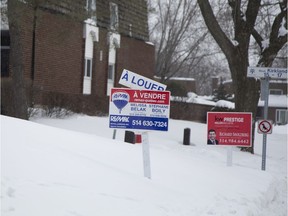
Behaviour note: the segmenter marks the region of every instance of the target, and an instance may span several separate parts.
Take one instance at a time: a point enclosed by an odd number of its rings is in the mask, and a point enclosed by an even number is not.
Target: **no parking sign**
[[[259,120],[258,123],[258,128],[257,132],[260,134],[272,134],[272,128],[273,122],[270,120]]]

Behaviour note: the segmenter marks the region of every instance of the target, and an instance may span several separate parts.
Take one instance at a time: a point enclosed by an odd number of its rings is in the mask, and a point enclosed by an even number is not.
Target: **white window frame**
[[[116,59],[117,49],[115,49],[120,47],[120,34],[116,33],[109,32],[108,34],[109,40],[109,46],[108,63],[108,67],[107,74],[108,72],[107,79],[107,88],[106,92],[109,97],[111,89],[112,88],[114,87],[116,72]],[[110,68],[112,65],[112,73],[110,73]],[[112,76],[109,75],[112,74]]]
[[[288,110],[284,109],[276,109],[276,119],[275,117],[276,124],[287,124],[288,120]],[[282,118],[282,114],[280,113],[283,113],[284,111],[284,119]]]
[[[92,94],[92,86],[93,68],[95,69],[93,58],[94,46],[94,42],[99,41],[99,30],[94,19],[88,19],[84,21],[83,32],[83,37],[85,40],[85,51],[83,62],[84,60],[84,67],[83,84],[82,93],[88,95]],[[90,65],[88,65],[88,60],[90,63]]]
[[[115,64],[113,63],[109,63],[108,68],[108,80],[113,82],[114,84],[115,76]],[[112,68],[112,70],[109,69]]]
[[[85,68],[84,72],[85,70],[84,74],[85,78],[90,78],[91,80],[92,76],[92,71],[93,59],[91,58],[87,58],[86,56],[85,61]],[[88,68],[88,64],[87,66],[88,61],[90,61],[90,67]],[[89,68],[89,73],[88,75],[88,70]]]

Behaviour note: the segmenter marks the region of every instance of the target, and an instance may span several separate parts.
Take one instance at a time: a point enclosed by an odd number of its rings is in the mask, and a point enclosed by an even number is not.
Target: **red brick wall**
[[[128,37],[121,37],[121,48],[117,49],[117,53],[116,62],[117,60],[116,86],[119,86],[118,82],[122,73],[123,69],[126,69],[151,79],[153,79],[154,74],[155,70],[154,65],[155,67],[155,47],[152,45],[139,40]]]
[[[99,42],[95,42],[94,45],[93,61],[92,84],[92,94],[99,96],[107,95],[106,94],[107,83],[108,71],[108,53],[107,34],[107,30],[102,28],[99,28]],[[101,57],[101,51],[102,53],[102,59],[100,59]]]
[[[83,23],[72,22],[63,16],[43,12],[37,27],[36,36],[36,41],[35,76],[34,85],[39,89],[45,91],[51,91],[74,94],[78,94],[82,92],[83,70],[84,66],[83,65]]]
[[[134,72],[142,75],[152,79],[154,75],[155,55],[155,47],[142,41],[135,39],[129,37],[121,36],[120,48],[117,48],[116,55],[116,63],[115,67],[116,72],[115,79],[115,86],[117,87],[121,86],[118,83],[123,70],[123,69],[127,69]],[[92,81],[92,94],[100,96],[106,95],[107,84],[108,70],[108,50],[107,37],[108,31],[102,28],[99,28],[99,42],[95,43],[94,53],[94,57]],[[102,61],[100,58],[101,52],[102,50]]]
[[[85,39],[83,39],[83,22],[76,21],[66,16],[45,11],[39,11],[36,28],[35,59],[34,84],[33,82],[35,104],[47,104],[56,97],[60,105],[74,105],[73,109],[80,112],[88,112],[95,115],[94,108],[108,113],[106,90],[107,86],[108,60],[108,47],[107,37],[108,31],[104,28],[99,27],[99,41],[94,43],[94,53],[92,73],[92,87],[90,96],[82,95],[84,66],[84,55]],[[153,78],[155,61],[155,51],[154,46],[146,43],[144,41],[121,35],[121,43],[120,48],[117,48],[116,61],[116,71],[115,86],[119,86],[118,83],[121,73],[124,68],[140,74],[149,78]],[[23,40],[24,60],[24,71],[25,77],[29,82],[31,78],[32,44],[33,12],[30,9],[21,19],[23,22],[23,26],[21,38]]]
[[[32,19],[33,21],[32,15],[33,13],[25,7],[23,7],[22,10],[21,24],[22,27],[21,32],[21,36],[23,50],[24,54],[23,57],[24,75],[26,79],[30,79],[31,77],[31,67],[32,51],[31,53],[32,45],[32,28],[33,30]]]

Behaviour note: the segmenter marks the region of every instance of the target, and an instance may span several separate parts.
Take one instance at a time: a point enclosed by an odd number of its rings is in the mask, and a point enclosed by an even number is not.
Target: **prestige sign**
[[[208,128],[208,133],[207,144],[238,146],[248,147],[252,146],[252,113],[220,112],[208,112],[207,116]]]
[[[137,90],[125,88],[112,88],[110,96],[109,113],[109,127],[112,128],[132,129],[168,131],[168,121],[170,113],[170,91],[159,91],[141,90]]]

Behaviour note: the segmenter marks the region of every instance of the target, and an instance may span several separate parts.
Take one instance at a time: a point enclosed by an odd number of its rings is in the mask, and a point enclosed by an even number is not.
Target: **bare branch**
[[[234,46],[230,40],[222,30],[218,22],[217,21],[210,4],[208,0],[197,0],[199,6],[203,16],[205,22],[211,34],[227,58],[231,57],[233,55],[234,47]]]

